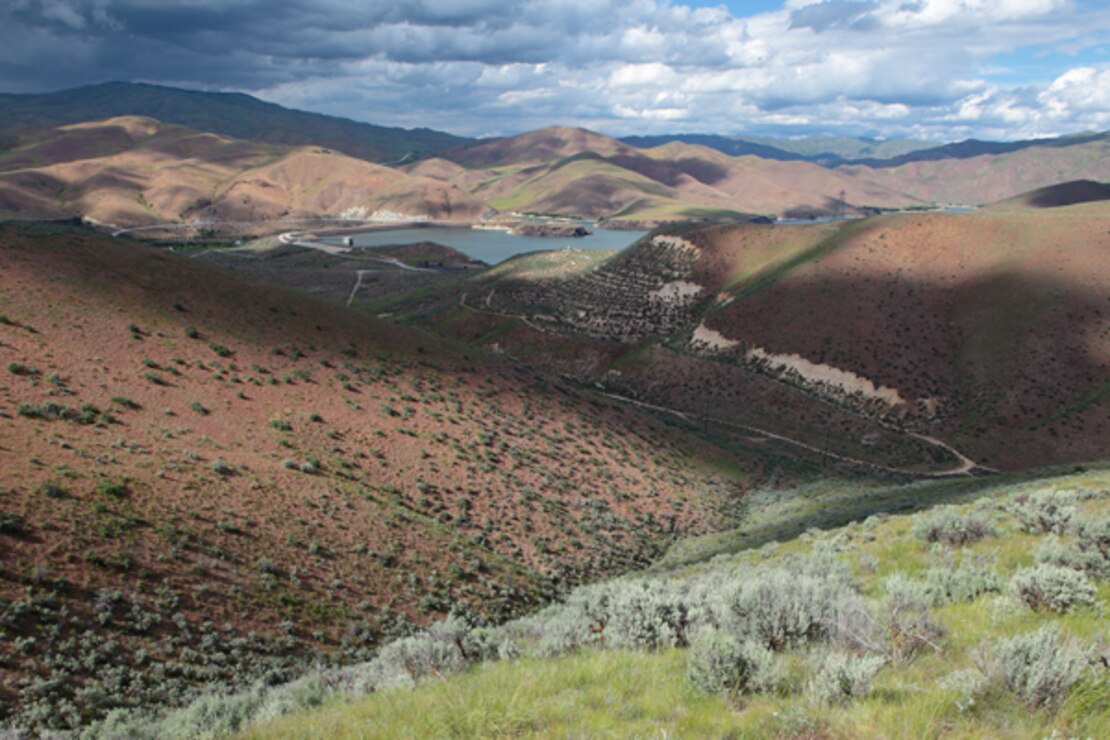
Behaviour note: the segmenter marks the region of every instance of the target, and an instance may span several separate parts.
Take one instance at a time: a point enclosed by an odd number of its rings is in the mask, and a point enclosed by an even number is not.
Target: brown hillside
[[[888,432],[903,430],[943,439],[981,465],[1009,469],[1104,458],[1110,455],[1110,293],[1110,238],[1106,202],[1048,209],[966,214],[894,215],[854,222],[791,227],[750,224],[699,228],[653,235],[598,267],[567,276],[533,278],[510,263],[475,280],[466,304],[473,311],[524,317],[530,322],[513,336],[499,331],[495,341],[518,357],[669,406],[767,430],[857,459],[902,469],[939,470],[952,462],[922,466],[903,442],[877,445],[876,431],[858,426],[871,421]],[[543,334],[560,336],[582,347],[557,353],[545,351]]]
[[[919,200],[861,177],[852,177],[809,163],[766,160],[754,156],[735,158],[709,148],[675,142],[649,150],[639,150],[586,130],[555,127],[471,147],[452,156],[470,169],[452,172],[440,164],[412,167],[412,172],[427,171],[446,179],[500,209],[602,218],[666,221],[733,217],[745,214],[809,216],[862,212],[862,207],[895,207],[921,204]]]
[[[480,202],[450,185],[317,148],[290,149],[241,141],[162,124],[147,118],[127,117],[27,133],[17,146],[0,155],[0,216],[12,218],[79,216],[120,226],[178,222],[199,218],[207,220],[265,221],[283,217],[365,217],[380,209],[411,216],[472,220],[485,209]]]
[[[637,150],[610,137],[584,129],[562,126],[552,126],[514,136],[480,143],[444,153],[443,158],[471,168],[480,168],[527,163],[544,163],[587,152],[594,152],[601,155],[634,154]]]
[[[467,169],[449,160],[437,157],[427,159],[421,160],[413,164],[398,168],[410,174],[437,180],[450,181],[454,178],[463,175]]]
[[[717,509],[724,484],[690,469],[669,430],[514,367],[461,354],[455,345],[154,250],[77,231],[9,226],[0,232],[0,545],[5,552],[0,592],[9,637],[36,639],[6,659],[0,708],[8,714],[41,694],[20,690],[20,680],[46,676],[45,656],[70,656],[61,681],[33,691],[67,698],[87,717],[107,710],[95,701],[100,665],[149,673],[135,656],[167,668],[164,682],[113,696],[143,704],[183,700],[203,686],[244,683],[265,672],[280,676],[324,648],[341,661],[362,655],[380,639],[460,603],[499,616],[534,603],[552,587],[627,569],[655,554],[673,532],[701,532],[725,522]],[[208,648],[195,651],[198,633]]]
[[[199,212],[204,216],[224,220],[264,220],[287,216],[347,215],[364,218],[379,210],[445,220],[474,220],[485,210],[480,202],[461,190],[437,180],[407,175],[387,167],[312,148],[304,148],[292,152],[273,162],[240,173],[220,185],[212,204]]]
[[[1065,182],[1086,179],[1104,182],[1110,180],[1110,137],[1102,137],[1096,140],[1065,146],[1039,146],[999,155],[982,155],[971,158],[913,162],[894,167],[840,166],[836,171],[854,178],[862,178],[927,202],[982,204],[1002,200],[1041,188]]]
[[[796,355],[812,363],[851,372],[875,388],[894,390],[901,399],[887,413],[911,416],[920,429],[938,433],[979,462],[995,467],[1016,468],[1110,456],[1110,315],[1107,308],[1110,261],[1106,206],[1091,204],[1046,212],[1028,211],[1000,215],[890,216],[845,228],[817,254],[765,287],[749,280],[738,284],[739,297],[710,316],[704,326],[739,344],[720,354],[750,362],[754,347],[777,356]],[[737,241],[737,232],[706,232],[715,247],[726,250]]]

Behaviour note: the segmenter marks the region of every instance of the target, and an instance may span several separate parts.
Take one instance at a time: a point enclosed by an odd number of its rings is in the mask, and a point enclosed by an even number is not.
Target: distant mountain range
[[[445,180],[482,199],[498,210],[575,216],[650,224],[661,221],[734,219],[754,215],[807,216],[859,212],[861,207],[897,207],[926,205],[926,201],[877,184],[864,174],[846,174],[806,161],[781,161],[753,156],[734,157],[704,146],[675,142],[649,149],[640,149],[613,138],[579,128],[555,126],[506,138],[477,143],[404,168],[412,174]]]
[[[479,141],[427,129],[388,128],[284,108],[246,95],[189,91],[143,84],[110,83],[41,95],[0,95],[0,216],[10,218],[87,217],[124,226],[200,219],[260,221],[292,216],[368,215],[376,211],[468,221],[498,212],[520,212],[602,219],[628,226],[651,226],[663,221],[734,220],[757,216],[803,217],[868,213],[874,209],[928,207],[938,203],[985,204],[1039,188],[1076,180],[1110,181],[1110,134],[1083,134],[1053,139],[1002,143],[971,140],[937,147],[910,138],[885,141],[825,136],[785,139],[684,134],[621,140],[580,128],[554,126],[513,136]]]
[[[945,203],[980,205],[1059,183],[1077,180],[1110,181],[1110,134],[1088,135],[1019,144],[993,145],[999,150],[970,157],[971,146],[953,144],[953,151],[970,155],[934,158],[925,150],[889,160],[823,165],[796,157],[733,156],[701,144],[674,141],[651,148],[637,148],[626,142],[582,129],[551,127],[511,137],[473,144],[406,167],[410,173],[447,181],[498,209],[650,223],[669,220],[722,220],[744,214],[798,217],[860,213],[876,208],[928,207]]]
[[[913,162],[952,159],[966,159],[989,154],[994,155],[1015,152],[1034,147],[1064,147],[1106,139],[1107,133],[1086,132],[1055,138],[1030,139],[1011,142],[996,142],[971,139],[960,142],[938,145],[934,142],[900,138],[887,140],[819,135],[789,138],[729,136],[687,133],[623,137],[621,141],[639,148],[652,148],[676,141],[708,147],[732,156],[752,155],[775,160],[805,160],[829,166],[852,163],[876,167],[896,166]]]
[[[474,145],[512,138],[477,140],[426,128],[407,129],[374,125],[343,118],[290,109],[240,93],[203,92],[142,83],[111,82],[44,94],[0,94],[0,130],[68,124],[125,116],[141,116],[240,139],[290,146],[321,145],[370,162],[393,164],[407,162]],[[1106,137],[1099,133],[1083,133],[1058,138],[1000,142],[974,140],[944,144],[909,138],[883,140],[861,137],[814,135],[795,138],[687,133],[622,137],[620,141],[638,149],[652,149],[674,141],[711,148],[733,157],[751,155],[782,161],[804,160],[828,166],[851,163],[873,166],[894,166],[911,162],[969,158],[986,154],[1003,154],[1031,147],[1066,146]]]
[[[622,137],[622,141],[638,148],[653,148],[675,141],[708,147],[732,156],[753,155],[776,160],[805,160],[826,164],[865,159],[884,159],[902,156],[914,152],[936,148],[935,142],[903,138],[887,140],[821,135],[816,135],[794,138],[727,136],[711,134],[679,133],[659,135]]]
[[[291,146],[312,145],[332,148],[350,156],[381,163],[420,158],[467,143],[469,139],[425,128],[411,129],[384,127],[331,116],[290,109],[243,94],[203,92],[139,83],[112,82],[57,92],[33,95],[0,94],[0,129],[35,127],[83,122],[123,116],[146,116],[164,122],[241,139]]]

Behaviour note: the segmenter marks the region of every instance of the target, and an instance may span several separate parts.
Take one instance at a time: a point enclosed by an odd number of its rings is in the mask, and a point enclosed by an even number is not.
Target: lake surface
[[[492,265],[522,253],[571,247],[584,249],[617,250],[626,248],[646,233],[642,231],[629,231],[594,228],[592,235],[580,238],[564,237],[540,237],[513,235],[502,231],[450,227],[432,226],[356,233],[325,237],[322,241],[329,244],[341,245],[345,236],[352,238],[354,247],[372,247],[429,241],[452,247],[472,257]]]

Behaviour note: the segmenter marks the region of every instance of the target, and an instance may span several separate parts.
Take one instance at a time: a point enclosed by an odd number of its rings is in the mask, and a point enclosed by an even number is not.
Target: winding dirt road
[[[701,416],[604,391],[593,391],[611,399],[668,414],[693,423],[711,422],[732,428],[753,435],[775,440],[832,459],[857,466],[895,474],[920,478],[939,478],[975,475],[977,473],[996,473],[1000,471],[979,464],[942,440],[926,435],[906,430],[902,433],[944,450],[959,462],[958,466],[947,470],[930,472],[891,467],[842,455],[818,448],[804,442],[763,429],[720,419],[706,415]],[[460,306],[472,312],[520,320],[540,333],[544,330],[530,322],[525,316],[503,313],[490,309],[480,309],[466,303],[467,292],[460,295]]]

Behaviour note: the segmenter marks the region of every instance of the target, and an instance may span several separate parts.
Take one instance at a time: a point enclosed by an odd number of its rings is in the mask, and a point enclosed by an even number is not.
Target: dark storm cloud
[[[0,77],[28,89],[53,87],[60,79],[149,78],[193,81],[200,84],[225,84],[235,81],[248,88],[272,85],[286,75],[291,79],[326,73],[327,63],[375,57],[402,62],[478,61],[486,64],[539,63],[558,58],[577,65],[630,57],[637,53],[618,42],[622,24],[655,8],[654,3],[632,0],[603,4],[588,2],[542,2],[520,3],[437,0],[409,3],[308,2],[301,0],[218,2],[152,2],[148,0],[14,0],[0,12],[4,41],[20,36],[35,38],[45,53],[30,55],[5,43],[0,49]],[[665,18],[672,41],[664,55],[690,63],[719,63],[727,59],[722,49],[703,33],[701,43],[686,43],[700,24],[680,22],[688,13]],[[32,80],[30,71],[37,68],[40,76]]]
[[[35,92],[115,79],[135,80],[206,89],[243,90],[282,104],[395,125],[427,125],[470,134],[494,134],[554,122],[578,123],[617,132],[684,129],[731,131],[778,126],[792,132],[833,127],[846,131],[924,135],[1007,123],[1028,133],[1078,123],[1071,111],[1085,111],[1082,125],[1099,126],[1101,97],[1085,93],[1085,81],[1105,79],[1099,68],[1062,68],[1043,74],[1035,87],[1049,102],[990,85],[983,72],[997,55],[1034,46],[1074,43],[1079,37],[1105,38],[1110,12],[1098,5],[1080,14],[1074,0],[789,0],[783,10],[737,19],[723,7],[694,9],[677,0],[425,0],[410,2],[323,0],[0,0],[0,90]]]

